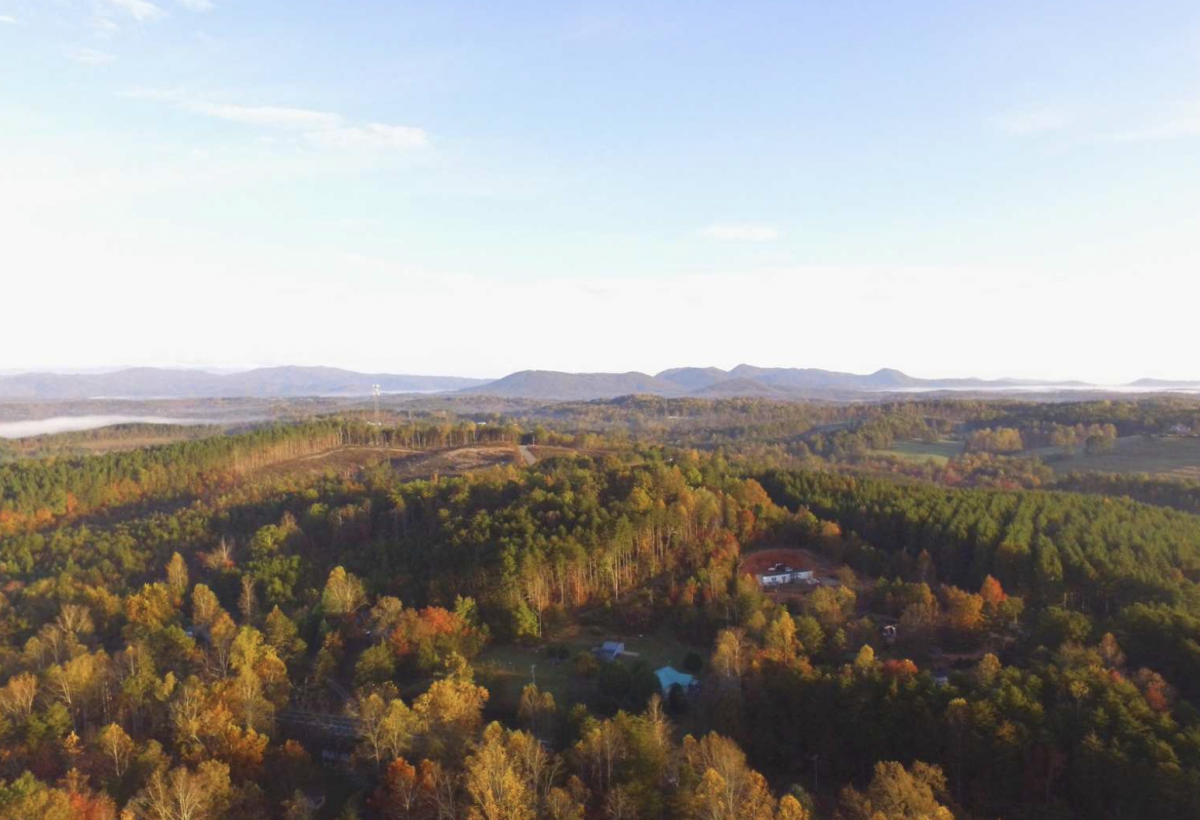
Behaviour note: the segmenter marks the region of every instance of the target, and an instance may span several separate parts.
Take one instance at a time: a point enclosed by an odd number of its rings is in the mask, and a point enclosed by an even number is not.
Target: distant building
[[[655,673],[659,680],[662,693],[664,697],[668,696],[671,688],[676,685],[680,686],[684,693],[688,693],[698,684],[698,680],[693,676],[676,670],[669,666],[658,669]]]
[[[625,653],[625,646],[623,642],[611,641],[605,641],[600,647],[596,647],[592,650],[598,659],[605,662],[612,662],[616,660]]]
[[[794,569],[784,564],[775,564],[767,569],[767,571],[759,575],[759,581],[762,586],[772,586],[794,583],[816,584],[813,570],[800,570]]]

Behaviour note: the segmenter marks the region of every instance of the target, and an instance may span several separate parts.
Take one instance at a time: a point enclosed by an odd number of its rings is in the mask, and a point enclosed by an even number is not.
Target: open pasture
[[[1110,452],[1090,454],[1079,452],[1073,457],[1048,461],[1057,473],[1089,471],[1116,473],[1140,473],[1185,479],[1200,480],[1200,437],[1147,437],[1141,435],[1119,438]]]
[[[933,462],[941,465],[961,454],[964,449],[964,442],[945,439],[934,442],[930,442],[914,440],[906,440],[896,441],[891,448],[884,450],[873,450],[872,454],[892,456],[915,462]]]

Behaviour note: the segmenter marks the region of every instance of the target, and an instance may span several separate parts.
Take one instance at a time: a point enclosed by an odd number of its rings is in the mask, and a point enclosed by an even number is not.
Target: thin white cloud
[[[144,22],[162,17],[164,13],[162,9],[147,0],[107,0],[108,4],[117,9],[126,13],[138,22]]]
[[[16,25],[20,22],[16,18],[9,15],[0,15],[0,24],[7,25]]]
[[[205,12],[210,11],[214,8],[214,4],[208,0],[175,0],[181,5],[188,10],[196,12]]]
[[[107,17],[96,15],[91,22],[91,26],[96,33],[98,37],[105,38],[109,37],[119,31],[119,25]]]
[[[349,148],[413,149],[425,147],[428,143],[428,134],[421,128],[405,126],[392,126],[380,124],[370,124],[364,127],[341,127],[312,132],[308,136],[312,143],[326,147]]]
[[[1200,137],[1200,103],[1182,103],[1174,105],[1166,115],[1159,117],[1145,126],[1109,135],[1110,140],[1121,142],[1166,141]]]
[[[342,118],[334,113],[284,106],[251,106],[221,103],[192,97],[181,91],[139,89],[127,92],[125,96],[169,102],[184,110],[227,121],[271,127],[304,130],[323,130],[342,126]]]
[[[109,64],[117,59],[114,55],[94,49],[88,48],[78,48],[68,51],[66,56],[71,60],[82,65],[97,66]]]
[[[1065,109],[1051,106],[1039,106],[1019,110],[1011,111],[992,118],[992,124],[1004,132],[1016,136],[1026,136],[1061,129],[1070,124],[1074,117],[1073,113]]]
[[[203,101],[191,101],[183,105],[189,110],[216,118],[234,122],[283,128],[308,129],[317,128],[321,129],[337,127],[341,122],[341,117],[332,113],[306,109],[276,106],[249,106],[222,104]]]
[[[703,230],[702,235],[708,238],[727,241],[765,242],[779,239],[779,233],[776,228],[768,226],[720,224],[709,226]]]
[[[389,149],[395,150],[423,148],[429,144],[428,134],[422,128],[372,123],[362,126],[347,123],[343,117],[336,113],[301,108],[277,106],[252,106],[221,103],[193,97],[182,91],[140,89],[126,92],[125,96],[167,102],[187,111],[227,121],[299,132],[311,145],[328,148]]]

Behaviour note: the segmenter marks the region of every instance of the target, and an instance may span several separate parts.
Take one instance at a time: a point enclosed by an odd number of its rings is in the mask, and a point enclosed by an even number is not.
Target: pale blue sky
[[[1077,377],[1112,382],[1143,376],[1199,377],[1194,328],[1200,296],[1200,6],[1193,2],[622,2],[332,2],[241,0],[0,0],[0,237],[4,245],[0,368],[129,364],[329,364],[361,369],[491,376],[526,367],[608,371],[746,362],[866,371],[889,365],[920,375]]]

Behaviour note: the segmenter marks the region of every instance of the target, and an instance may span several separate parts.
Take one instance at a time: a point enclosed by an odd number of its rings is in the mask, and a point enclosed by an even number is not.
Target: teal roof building
[[[697,683],[697,679],[692,675],[680,672],[669,666],[665,666],[655,671],[655,673],[659,680],[661,689],[664,696],[668,694],[672,686],[678,684],[685,693]]]

